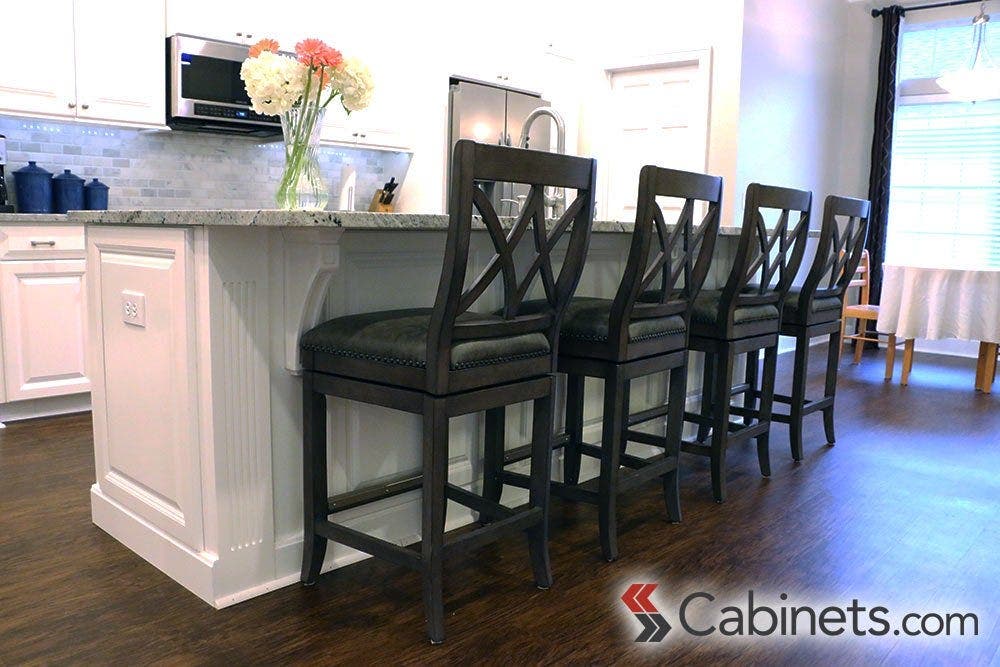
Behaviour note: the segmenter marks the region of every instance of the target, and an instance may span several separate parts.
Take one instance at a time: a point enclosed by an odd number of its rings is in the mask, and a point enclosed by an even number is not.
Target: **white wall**
[[[669,0],[654,3],[635,0],[622,0],[614,3],[614,9],[601,14],[600,21],[588,26],[578,38],[582,40],[578,57],[585,85],[581,97],[580,154],[595,154],[599,161],[602,153],[600,120],[603,110],[595,107],[601,87],[607,87],[606,68],[646,56],[710,48],[712,55],[712,73],[707,170],[724,178],[723,224],[731,224],[736,196],[736,180],[743,0],[721,0],[712,3]],[[671,166],[670,156],[664,156],[661,165]]]
[[[874,85],[845,78],[845,59],[852,58],[852,66],[859,68],[866,58],[852,43],[848,15],[868,12],[867,8],[849,5],[845,0],[747,0],[744,25],[737,188],[742,192],[753,181],[811,190],[814,194],[814,228],[818,227],[822,201],[830,193],[864,197],[867,187],[861,188],[861,173],[867,182],[867,158],[859,168],[860,148],[870,142],[870,111],[866,97],[874,92]],[[846,89],[854,91],[853,98],[844,94]],[[869,127],[865,132],[865,118]]]

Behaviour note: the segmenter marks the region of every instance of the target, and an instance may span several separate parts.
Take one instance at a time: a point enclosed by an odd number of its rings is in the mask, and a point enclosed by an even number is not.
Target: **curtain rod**
[[[952,1],[929,4],[910,7],[903,7],[903,13],[922,10],[953,6],[978,3],[983,0],[952,0]],[[871,9],[871,15],[876,18],[882,15],[886,8],[880,9]]]

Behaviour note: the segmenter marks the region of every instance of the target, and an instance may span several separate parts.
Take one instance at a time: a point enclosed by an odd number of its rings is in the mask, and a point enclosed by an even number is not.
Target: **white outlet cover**
[[[122,319],[124,323],[135,326],[144,328],[146,324],[145,294],[138,292],[124,289],[121,293],[121,307]]]

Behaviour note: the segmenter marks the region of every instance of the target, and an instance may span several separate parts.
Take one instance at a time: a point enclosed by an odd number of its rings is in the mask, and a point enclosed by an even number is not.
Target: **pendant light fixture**
[[[937,83],[954,97],[963,101],[976,101],[1000,98],[1000,69],[991,61],[985,45],[986,27],[991,17],[985,11],[985,2],[981,2],[979,14],[972,20],[973,32],[973,52],[968,68],[948,72],[936,79]]]

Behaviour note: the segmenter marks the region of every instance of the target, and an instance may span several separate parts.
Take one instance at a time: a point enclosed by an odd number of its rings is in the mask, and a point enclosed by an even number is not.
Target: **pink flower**
[[[275,39],[265,38],[259,41],[250,47],[249,52],[249,57],[257,57],[263,52],[267,52],[278,53],[279,49],[279,44]]]
[[[295,49],[298,58],[301,63],[314,67],[329,67],[334,68],[340,65],[343,60],[342,54],[337,50],[329,46],[321,40],[313,38],[308,38],[297,43]]]

